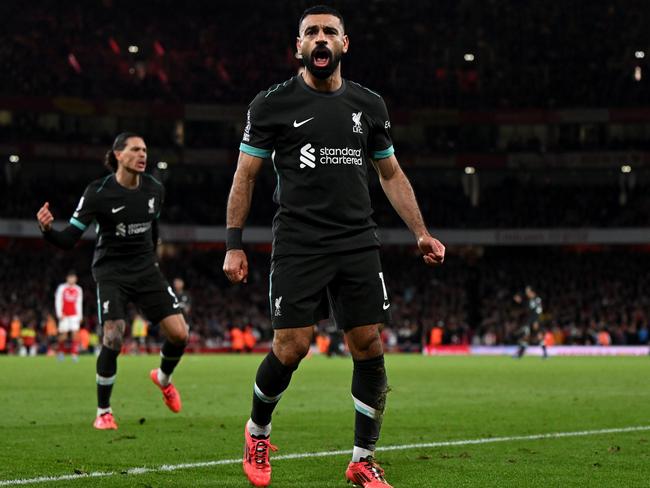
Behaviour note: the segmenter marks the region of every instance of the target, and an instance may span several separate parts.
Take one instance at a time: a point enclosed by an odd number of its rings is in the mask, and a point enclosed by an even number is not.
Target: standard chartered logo
[[[361,149],[357,149],[346,147],[340,148],[321,147],[318,152],[318,161],[324,165],[340,165],[340,164],[361,166],[363,163],[363,157]],[[309,167],[313,169],[316,165],[316,149],[309,143],[300,148],[300,168]]]
[[[315,162],[316,158],[314,154],[315,150],[309,142],[301,148],[300,153],[300,169],[304,168],[307,166],[311,168],[315,168]]]

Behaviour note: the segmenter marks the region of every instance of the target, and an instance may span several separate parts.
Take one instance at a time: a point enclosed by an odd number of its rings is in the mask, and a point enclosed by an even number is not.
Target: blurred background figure
[[[547,351],[545,341],[545,334],[540,325],[540,315],[543,313],[542,300],[533,289],[531,286],[526,286],[524,292],[524,296],[517,294],[513,297],[515,302],[525,307],[523,324],[518,331],[519,342],[519,346],[516,357],[522,358],[529,344],[540,344],[542,348],[544,358],[547,358]]]
[[[73,271],[69,271],[66,277],[66,281],[58,286],[55,293],[55,304],[56,314],[59,321],[58,328],[58,339],[57,358],[63,361],[66,348],[70,351],[73,361],[77,362],[79,346],[77,335],[82,320],[83,292],[81,288],[77,283],[77,274]]]
[[[58,342],[58,330],[57,323],[53,315],[48,311],[46,314],[43,325],[43,330],[45,338],[45,343],[46,353],[48,356],[52,356],[56,353],[54,351],[54,347]]]
[[[133,341],[133,352],[136,354],[147,353],[149,352],[147,344],[148,324],[142,315],[138,313],[134,317],[131,326],[131,333]]]
[[[186,291],[185,286],[185,281],[181,278],[178,277],[173,279],[173,284],[174,292],[180,305],[180,308],[187,324],[191,327],[190,319],[191,313],[192,302],[191,295]]]

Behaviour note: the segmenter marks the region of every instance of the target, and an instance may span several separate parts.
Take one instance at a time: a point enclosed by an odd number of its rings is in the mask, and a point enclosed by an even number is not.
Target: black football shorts
[[[131,275],[125,275],[119,279],[101,280],[97,283],[98,316],[100,324],[107,320],[126,320],[126,307],[129,302],[134,303],[141,311],[147,320],[155,325],[168,316],[181,313],[180,305],[174,293],[157,266],[153,266],[144,272]]]
[[[311,255],[287,255],[273,258],[271,264],[269,297],[272,323],[274,329],[303,327],[314,325],[320,320],[330,317],[330,309],[339,329],[347,330],[358,326],[388,322],[390,304],[377,247],[342,253]]]

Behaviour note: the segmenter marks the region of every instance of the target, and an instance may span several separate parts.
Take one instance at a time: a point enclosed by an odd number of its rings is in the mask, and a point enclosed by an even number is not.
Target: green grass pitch
[[[649,426],[644,430],[566,437],[377,451],[377,457],[394,487],[645,487],[650,486],[650,358],[525,358],[521,361],[503,357],[424,357],[416,355],[388,355],[387,366],[391,389],[379,447],[449,441]],[[0,357],[0,486],[11,486],[6,481],[110,471],[108,476],[42,482],[26,486],[95,487],[249,487],[238,462],[165,471],[159,466],[241,458],[243,426],[249,414],[254,375],[262,355],[185,356],[173,378],[183,397],[183,411],[176,415],[166,410],[158,390],[149,382],[148,371],[159,363],[156,356],[121,356],[112,405],[120,430],[98,432],[91,427],[95,412],[94,357],[83,357],[78,364],[49,357],[26,358]],[[353,442],[353,405],[350,395],[351,359],[315,357],[304,360],[276,410],[272,440],[281,450],[274,455],[350,450]],[[346,454],[276,460],[273,464],[273,487],[345,487],[344,472],[350,457]],[[129,474],[127,470],[140,467],[155,468],[143,474]]]

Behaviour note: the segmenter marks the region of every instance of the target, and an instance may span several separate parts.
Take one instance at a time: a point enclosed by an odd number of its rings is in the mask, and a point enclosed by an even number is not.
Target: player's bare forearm
[[[250,209],[255,180],[263,161],[262,159],[240,152],[237,169],[234,176],[228,200],[227,211],[227,228],[243,228]]]
[[[412,187],[407,177],[402,170],[394,156],[376,162],[375,165],[379,174],[381,186],[393,207],[408,227],[418,239],[428,234],[425,224]]]

